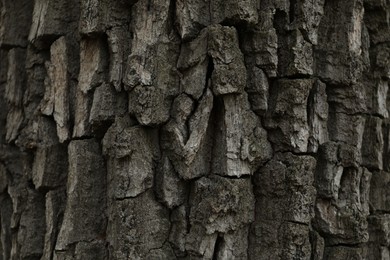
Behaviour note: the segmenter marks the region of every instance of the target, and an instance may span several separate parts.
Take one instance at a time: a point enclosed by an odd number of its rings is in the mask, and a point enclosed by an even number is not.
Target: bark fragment
[[[260,69],[247,61],[247,65],[251,64],[250,69],[247,70],[247,77],[248,79],[246,89],[251,106],[251,109],[258,115],[264,115],[268,109],[269,93],[269,82],[267,77],[263,70]]]
[[[66,195],[66,190],[61,188],[57,190],[49,191],[46,195],[45,211],[46,229],[42,258],[46,259],[50,259],[53,257],[53,253],[55,249],[55,246],[60,229],[62,221],[63,214],[65,209]]]
[[[155,183],[156,183],[155,187],[157,196],[167,207],[171,208],[179,206],[185,202],[187,197],[187,186],[185,182],[179,178],[178,174],[175,171],[171,162],[167,156],[164,156],[162,160],[161,165],[157,168],[159,169],[157,173]]]
[[[390,194],[388,188],[387,188],[390,182],[390,175],[388,172],[382,171],[377,171],[373,172],[371,181],[370,186],[371,187],[370,192],[370,205],[372,208],[373,212],[388,212],[390,209],[390,200],[389,202]]]
[[[67,199],[64,218],[56,244],[55,249],[61,251],[66,251],[71,244],[86,241],[90,241],[98,239],[103,234],[106,223],[105,211],[106,199],[106,172],[103,159],[100,152],[99,144],[94,139],[88,139],[84,140],[76,140],[71,142],[68,147],[69,163],[69,169],[67,189]]]
[[[171,120],[163,127],[162,136],[162,148],[167,151],[167,154],[180,177],[184,179],[190,179],[209,174],[210,164],[210,158],[207,156],[211,153],[210,125],[210,117],[213,104],[213,95],[208,88],[205,94],[202,98],[196,110],[190,118],[192,107],[192,100],[188,97],[180,96],[175,100],[174,105],[176,108],[176,118]],[[185,125],[189,126],[183,128]]]
[[[54,39],[59,36],[76,31],[77,29],[77,24],[79,17],[79,6],[78,1],[42,0],[36,0],[34,5],[31,28],[28,38],[30,42],[33,42],[39,46],[46,47],[45,39]]]
[[[229,27],[217,25],[208,27],[209,33],[208,50],[208,54],[212,57],[214,69],[211,77],[213,93],[216,95],[221,95],[235,93],[242,93],[246,85],[246,71],[244,63],[243,55],[240,51],[237,32],[234,27]]]
[[[105,43],[102,38],[92,39],[87,38],[81,41],[80,48],[80,66],[79,83],[78,88],[85,94],[93,89],[97,86],[103,83],[105,79],[105,72],[107,68],[106,64],[107,58],[106,48]]]
[[[151,131],[139,126],[130,127],[121,125],[118,121],[109,129],[103,140],[103,149],[104,153],[108,158],[108,192],[110,197],[117,199],[123,199],[137,196],[153,186],[154,178],[154,162],[159,156],[158,146],[154,143],[156,135],[156,131]]]
[[[181,73],[180,87],[186,94],[191,95],[194,99],[198,99],[203,95],[204,90],[208,83],[207,78],[207,71],[210,66],[209,64],[210,60],[207,55],[208,47],[208,30],[204,28],[200,33],[198,37],[192,41],[184,43],[181,46],[180,55],[178,59],[177,66]]]
[[[270,107],[266,117],[265,126],[271,130],[269,134],[271,142],[276,144],[276,150],[298,152],[307,152],[308,148],[310,135],[308,121],[308,113],[307,109],[309,94],[314,82],[310,79],[281,79],[276,82],[273,87],[272,85]]]
[[[0,46],[14,46],[25,47],[27,44],[27,38],[30,26],[32,14],[33,5],[33,1],[27,1],[19,0],[15,1],[9,0],[3,0],[1,4],[0,27]],[[12,30],[9,29],[12,28]]]
[[[131,40],[128,32],[125,26],[115,27],[107,31],[109,52],[110,56],[109,69],[109,80],[115,87],[116,91],[120,91],[122,88],[122,82],[125,70],[125,62],[129,53],[131,46]]]
[[[177,36],[171,27],[169,29],[170,0],[158,1],[140,0],[132,7],[132,28],[134,35],[130,54],[127,61],[127,68],[124,80],[125,88],[129,89],[129,112],[136,116],[137,120],[143,125],[159,125],[165,122],[169,119],[169,110],[173,96],[177,94],[179,89],[179,79],[176,69],[176,65],[179,49],[179,44]]]
[[[326,5],[325,4],[324,15],[319,26],[318,33],[318,45],[316,49],[315,55],[317,67],[317,72],[320,78],[326,82],[345,85],[356,82],[361,78],[362,64],[361,55],[363,10],[363,0],[355,0],[347,2],[332,2]]]
[[[316,192],[313,184],[316,161],[312,156],[299,156],[288,153],[277,153],[274,158],[265,165],[256,173],[255,178],[256,213],[254,222],[251,226],[251,230],[249,246],[249,257],[254,260],[257,255],[261,258],[290,259],[298,258],[301,259],[310,259],[311,250],[309,238],[309,225],[314,215],[314,209],[313,204],[315,200]]]
[[[6,126],[6,136],[5,138],[8,143],[16,139],[24,117],[23,113],[22,104],[23,93],[25,89],[25,80],[26,74],[24,68],[25,67],[26,51],[21,48],[12,48],[8,53],[8,64],[7,79],[7,83],[5,87],[5,100],[8,104],[10,108],[7,115]]]
[[[223,96],[223,104],[222,111],[216,116],[221,119],[217,120],[215,139],[216,137],[213,153],[213,173],[221,175],[234,176],[250,175],[254,173],[259,166],[271,158],[272,154],[272,149],[267,137],[267,133],[262,127],[259,119],[250,109],[246,93],[241,95],[227,95]]]
[[[368,241],[368,231],[367,216],[369,215],[368,200],[369,194],[371,173],[367,169],[361,168],[356,169],[352,168],[344,168],[338,179],[339,183],[339,187],[335,195],[335,200],[330,200],[322,198],[318,198],[316,204],[316,218],[314,223],[319,230],[327,235],[327,243],[331,245],[342,244],[353,244],[357,242],[363,243]]]
[[[204,177],[196,181],[192,190],[191,203],[190,221],[193,226],[200,225],[205,228],[206,234],[212,234],[216,232],[225,233],[232,230],[236,230],[254,220],[253,210],[254,206],[254,197],[251,184],[249,179],[229,179],[218,176],[211,176],[209,177]]]
[[[57,124],[57,134],[61,143],[69,139],[70,137],[70,120],[71,116],[70,105],[70,93],[73,86],[71,79],[76,73],[72,63],[74,58],[72,53],[75,46],[71,41],[65,37],[61,37],[52,44],[50,48],[50,65],[48,65],[48,74],[50,82],[50,87],[48,97],[48,102],[43,110],[48,116],[52,114]]]
[[[18,249],[19,253],[19,258],[24,259],[31,257],[36,257],[42,255],[44,243],[45,223],[45,206],[44,197],[35,190],[29,189],[27,199],[26,206],[23,211],[21,215],[19,225],[19,229],[17,235],[17,244],[21,247]]]
[[[316,81],[311,91],[308,102],[308,118],[309,130],[310,134],[308,146],[308,152],[317,152],[320,145],[328,141],[328,125],[327,127],[328,119],[328,107],[326,89],[326,85],[319,81]]]
[[[148,190],[137,197],[122,200],[118,200],[112,203],[109,210],[109,218],[107,234],[107,238],[110,248],[110,256],[116,259],[143,259],[147,258],[158,259],[168,259],[173,257],[173,252],[165,242],[168,238],[170,225],[169,218],[169,211],[159,203],[155,201],[152,190]]]

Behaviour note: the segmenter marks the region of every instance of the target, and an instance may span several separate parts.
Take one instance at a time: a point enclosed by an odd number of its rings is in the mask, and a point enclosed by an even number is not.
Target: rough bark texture
[[[390,259],[390,102],[389,84],[390,72],[390,0],[124,0],[0,0],[0,260],[17,259],[270,259],[281,260]]]

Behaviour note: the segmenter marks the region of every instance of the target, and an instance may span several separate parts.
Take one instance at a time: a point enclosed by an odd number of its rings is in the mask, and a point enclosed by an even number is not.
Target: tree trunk
[[[283,260],[390,259],[390,132],[388,87],[390,72],[390,2],[386,0],[292,0],[288,1],[266,0],[0,0],[0,35],[0,259],[278,259]]]

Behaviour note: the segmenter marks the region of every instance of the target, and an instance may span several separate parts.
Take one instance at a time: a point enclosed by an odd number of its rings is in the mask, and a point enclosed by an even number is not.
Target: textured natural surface
[[[0,260],[47,260],[170,259],[335,260],[390,260],[390,43],[390,0],[21,0],[0,0]]]

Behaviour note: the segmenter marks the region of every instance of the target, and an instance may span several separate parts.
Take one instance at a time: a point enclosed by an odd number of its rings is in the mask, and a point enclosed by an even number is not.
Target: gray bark
[[[270,259],[283,260],[390,259],[390,95],[388,88],[390,73],[390,2],[386,0],[293,0],[287,1],[269,0],[0,0],[0,260],[17,259]]]

